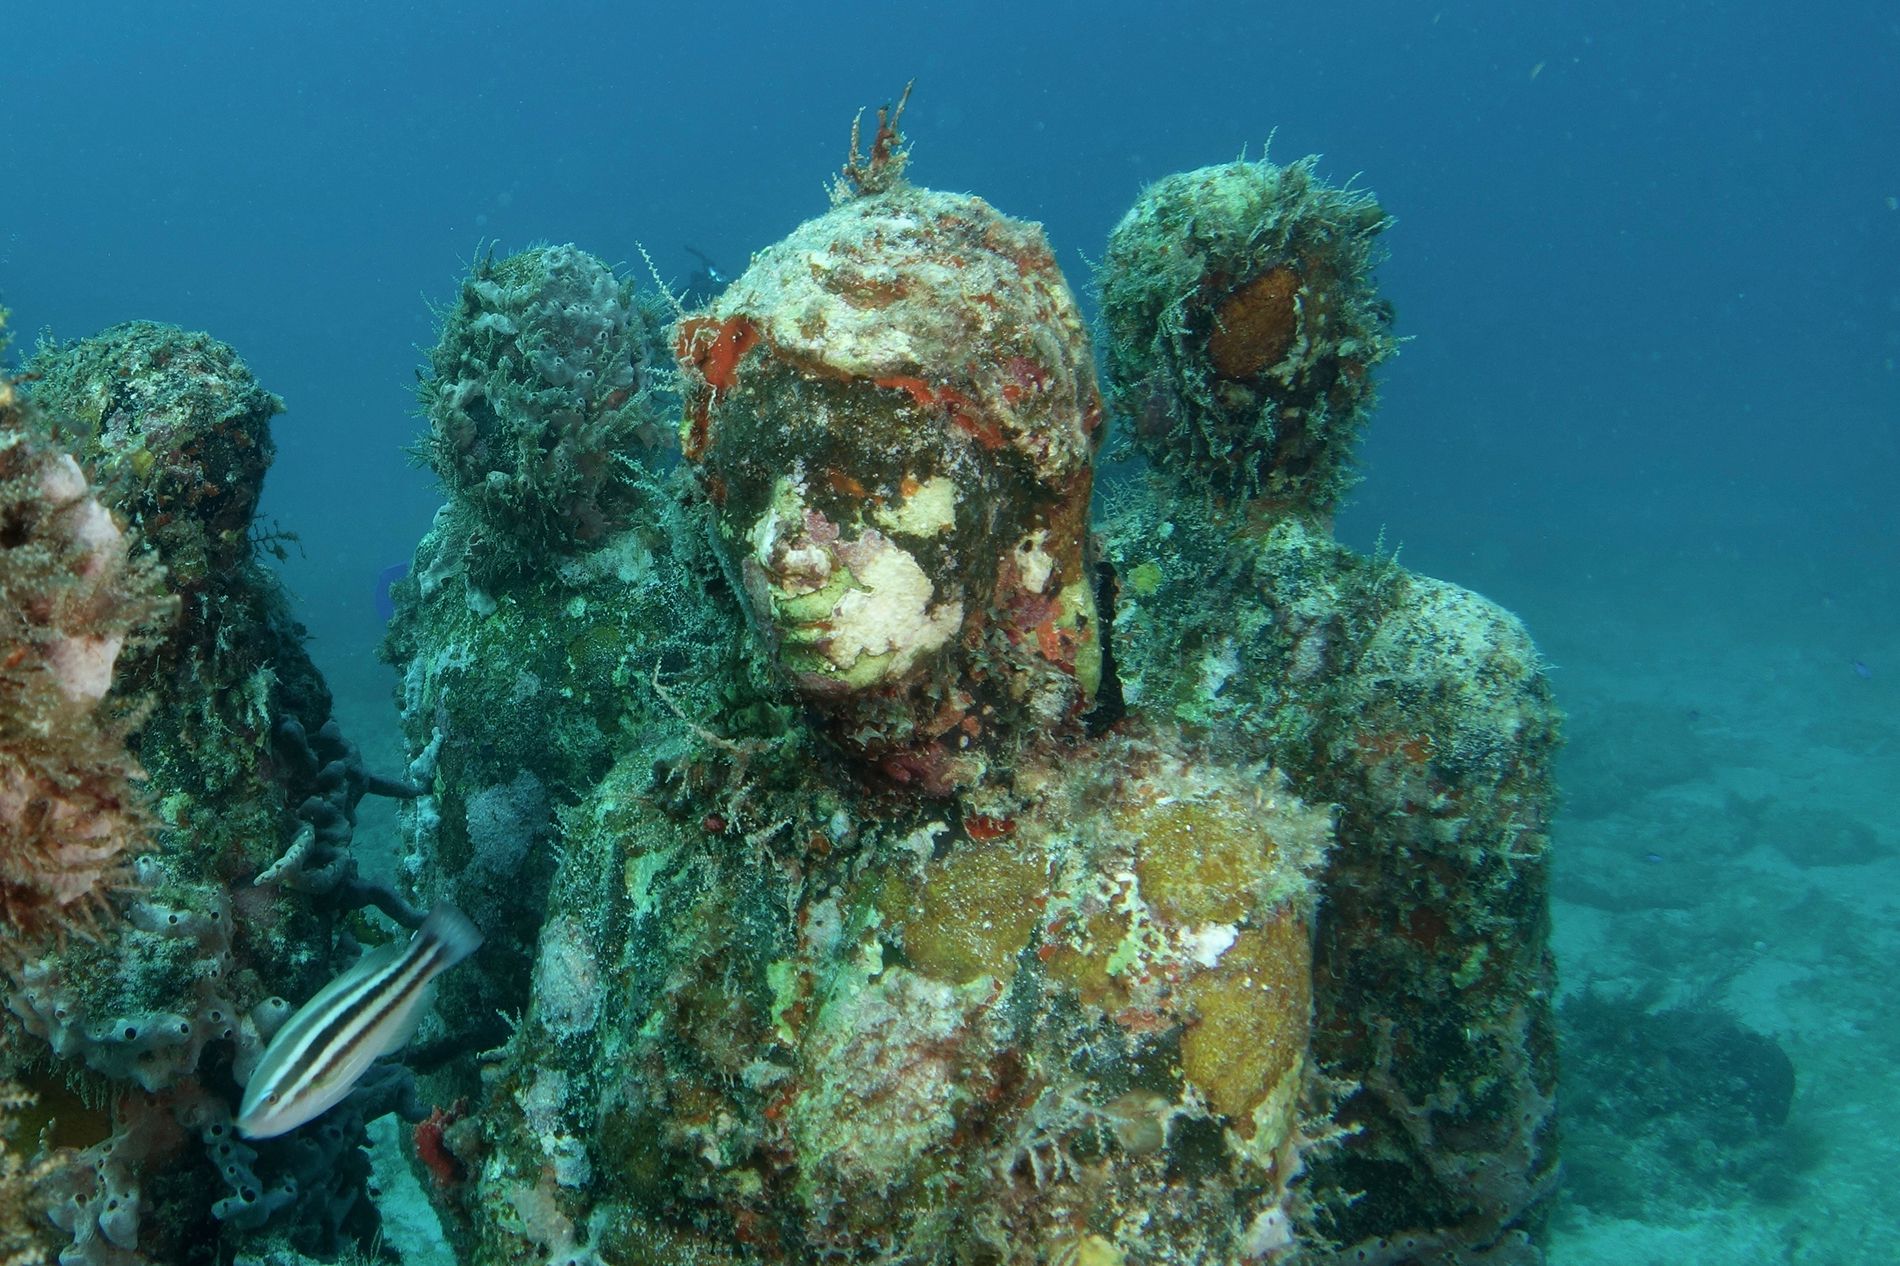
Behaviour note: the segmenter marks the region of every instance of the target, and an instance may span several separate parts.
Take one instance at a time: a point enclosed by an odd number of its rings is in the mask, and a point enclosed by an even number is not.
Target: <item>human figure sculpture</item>
[[[1102,414],[1085,326],[1039,232],[972,198],[910,187],[883,139],[835,208],[769,250],[677,334],[687,381],[683,447],[702,491],[712,544],[772,680],[784,684],[800,713],[774,737],[743,736],[720,716],[686,716],[698,749],[655,769],[650,751],[631,751],[571,815],[525,1020],[487,1102],[475,1205],[515,1210],[476,1233],[496,1260],[521,1244],[624,1261],[642,1243],[692,1258],[1203,1262],[1284,1256],[1294,1244],[1291,1184],[1308,1142],[1312,881],[1331,836],[1328,815],[1293,798],[1267,768],[1228,766],[1168,726],[1131,718],[1089,734],[1104,649],[1086,521]],[[672,822],[639,811],[680,786]]]
[[[1534,1238],[1551,1159],[1542,829],[1554,722],[1529,640],[1494,606],[1338,547],[1327,528],[1390,336],[1369,275],[1381,213],[1360,195],[1326,196],[1304,167],[1241,166],[1162,187],[1103,262],[1114,399],[1152,470],[1110,494],[1098,544],[1087,519],[1104,419],[1087,333],[1040,232],[974,199],[909,186],[894,118],[881,117],[868,157],[852,156],[830,211],[766,250],[709,305],[677,321],[685,473],[646,476],[653,519],[481,603],[440,594],[412,649],[418,718],[480,715],[530,676],[550,749],[609,766],[552,812],[561,842],[521,1013],[479,1080],[443,1085],[440,1112],[415,1137],[473,1260],[951,1260],[1089,1262],[1539,1260]],[[483,625],[533,634],[504,665],[430,649],[502,644]],[[1181,225],[1213,225],[1244,253],[1224,263],[1208,243],[1179,241]]]
[[[1356,1262],[1534,1261],[1556,1169],[1554,967],[1549,945],[1548,836],[1558,718],[1534,645],[1516,617],[1477,595],[1350,551],[1332,539],[1331,517],[1352,476],[1353,447],[1373,404],[1369,369],[1393,351],[1389,310],[1372,284],[1384,214],[1368,195],[1323,186],[1309,160],[1289,165],[1237,162],[1170,177],[1148,190],[1115,230],[1099,271],[1112,397],[1149,469],[1107,498],[1108,552],[1121,579],[1118,647],[1123,684],[1135,707],[1179,717],[1230,760],[1272,760],[1307,800],[1338,806],[1338,839],[1323,876],[1316,953],[1314,1060],[1340,1086],[1343,1145],[1310,1156],[1303,1227],[1313,1256]]]

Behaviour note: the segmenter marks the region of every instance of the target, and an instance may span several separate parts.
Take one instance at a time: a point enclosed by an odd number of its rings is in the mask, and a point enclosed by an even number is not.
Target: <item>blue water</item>
[[[1043,222],[1078,290],[1108,231],[1147,180],[1240,155],[1323,153],[1322,172],[1369,187],[1397,218],[1382,279],[1408,343],[1383,373],[1383,405],[1364,447],[1365,480],[1339,526],[1348,541],[1402,543],[1404,563],[1480,589],[1524,614],[1555,663],[1559,694],[1602,748],[1575,758],[1570,856],[1608,886],[1647,884],[1658,825],[1689,802],[1708,831],[1730,830],[1723,794],[1801,796],[1900,838],[1887,790],[1900,786],[1900,495],[1900,11],[1888,4],[1650,3],[1007,3],[790,5],[65,3],[0,5],[0,295],[20,339],[43,327],[66,339],[136,316],[211,330],[288,401],[263,511],[303,541],[285,565],[321,664],[366,726],[388,682],[376,660],[378,574],[407,557],[439,497],[409,461],[415,370],[434,335],[431,312],[477,249],[565,241],[683,281],[701,250],[730,269],[826,205],[822,183],[842,160],[851,113],[918,81],[907,121],[919,183],[978,192],[1006,211]],[[1890,1112],[1900,1036],[1889,1008],[1849,1017],[1853,964],[1821,946],[1794,949],[1735,1003],[1815,1068],[1797,1104],[1819,1138],[1831,1111]],[[1566,975],[1688,972],[1695,948],[1633,908],[1559,900]],[[1674,782],[1618,784],[1643,746],[1616,719],[1632,706],[1686,719],[1704,755]],[[1777,992],[1802,974],[1842,986],[1826,1014],[1870,1044],[1862,1068]],[[1806,1180],[1840,1187],[1897,1159],[1864,1150],[1817,1160]],[[1770,955],[1803,925],[1756,909],[1736,955]],[[1853,909],[1877,958],[1897,940],[1892,904]],[[1799,871],[1833,901],[1896,877]],[[1714,895],[1689,918],[1718,938],[1744,917]],[[1570,1223],[1574,1260],[1593,1260],[1581,1216]],[[1787,1260],[1853,1260],[1812,1242]],[[1891,1220],[1859,1242],[1894,1244]]]
[[[1358,174],[1398,218],[1384,280],[1412,342],[1390,373],[1354,522],[1401,522],[1413,551],[1455,558],[1449,535],[1511,522],[1521,535],[1607,532],[1619,538],[1796,531],[1805,546],[1864,547],[1859,566],[1877,568],[1896,525],[1886,478],[1899,468],[1900,332],[1900,19],[1883,4],[1830,4],[1799,20],[1771,4],[1177,4],[992,4],[667,7],[611,4],[115,4],[7,5],[1,100],[8,192],[0,220],[0,290],[21,328],[77,336],[133,314],[209,329],[234,344],[289,405],[267,509],[303,536],[310,561],[292,580],[309,593],[362,594],[426,523],[433,494],[398,451],[412,437],[411,372],[432,335],[426,299],[444,296],[478,244],[572,240],[611,259],[636,261],[640,242],[671,277],[690,273],[692,244],[732,267],[824,205],[819,183],[840,161],[849,115],[916,76],[914,176],[1043,221],[1076,278],[1145,180],[1241,153],[1322,154],[1333,178]],[[361,636],[373,604],[351,610],[310,613],[324,637]]]

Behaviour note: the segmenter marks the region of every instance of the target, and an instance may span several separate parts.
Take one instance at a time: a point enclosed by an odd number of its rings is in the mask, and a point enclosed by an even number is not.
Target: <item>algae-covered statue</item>
[[[413,682],[410,713],[443,767],[507,736],[456,724],[486,688],[542,677],[541,747],[608,753],[614,763],[591,787],[570,772],[554,789],[560,842],[524,1012],[483,1083],[443,1084],[470,1101],[420,1136],[452,1201],[451,1226],[478,1260],[1013,1259],[1198,1261],[1277,1253],[1292,1243],[1288,1190],[1303,1142],[1313,875],[1330,835],[1326,812],[1301,805],[1263,764],[1226,768],[1177,733],[1133,719],[1091,734],[1105,657],[1086,519],[1103,414],[1085,325],[1039,231],[972,198],[921,191],[902,181],[894,131],[884,131],[832,211],[761,254],[712,306],[677,323],[688,468],[632,518],[577,562],[469,597],[475,564],[453,583],[436,544],[395,637]],[[627,724],[607,735],[573,700],[594,692],[539,649],[583,647],[603,625],[618,637],[608,676]],[[469,656],[482,624],[522,610],[544,626],[505,659]],[[473,795],[440,787],[462,809],[435,821],[424,847],[474,836]],[[665,602],[671,614],[627,619],[640,602]],[[606,560],[641,558],[633,585]],[[468,899],[466,869],[439,882]],[[452,505],[436,539],[460,538]]]
[[[364,906],[420,920],[393,891],[362,878],[349,851],[356,807],[365,794],[410,795],[407,785],[370,775],[331,717],[331,695],[306,652],[286,591],[260,557],[274,542],[252,522],[273,450],[270,421],[283,408],[231,348],[203,334],[139,320],[69,343],[43,343],[18,382],[0,380],[0,686],[0,1082],[18,1085],[5,1106],[36,1101],[12,1145],[41,1144],[31,1190],[0,1183],[0,1195],[35,1208],[31,1243],[1,1241],[6,1259],[131,1266],[284,1248],[328,1257],[376,1239],[379,1219],[366,1191],[365,1121],[406,1106],[404,1073],[387,1069],[316,1127],[255,1146],[236,1137],[232,1120],[238,1093],[292,997],[304,997],[353,955]]]
[[[1513,617],[1478,597],[1342,548],[1329,528],[1392,336],[1370,276],[1385,216],[1367,196],[1323,187],[1310,164],[1233,163],[1160,181],[1117,228],[1100,267],[1107,402],[1087,327],[1039,227],[906,181],[898,104],[845,167],[829,211],[792,231],[700,310],[678,311],[571,245],[477,260],[444,320],[419,397],[430,430],[418,447],[449,495],[398,593],[389,642],[412,759],[404,778],[374,778],[339,732],[252,523],[278,403],[220,343],[142,322],[39,354],[29,410],[0,383],[0,490],[11,517],[0,580],[35,599],[3,630],[1,685],[64,725],[0,728],[0,861],[37,866],[0,901],[0,923],[39,934],[88,908],[111,909],[100,940],[38,943],[7,958],[0,1111],[38,1093],[71,1144],[35,1190],[67,1261],[175,1261],[187,1243],[283,1262],[373,1240],[363,1123],[396,1109],[451,1241],[469,1263],[1533,1263],[1555,1162],[1545,836],[1556,720],[1533,646]],[[408,1054],[327,1112],[271,1138],[234,1138],[232,1112],[277,1023],[373,942],[446,900],[482,934]],[[369,792],[407,800],[401,892],[358,875],[349,847],[356,803]],[[1095,462],[1114,429],[1143,466],[1096,497]],[[106,788],[78,845],[74,791]]]
[[[1177,717],[1230,759],[1271,758],[1304,798],[1338,806],[1338,837],[1319,885],[1313,1058],[1344,1090],[1334,1118],[1349,1137],[1311,1157],[1303,1190],[1310,1255],[1360,1263],[1541,1261],[1535,1241],[1555,1179],[1553,965],[1548,942],[1548,830],[1558,718],[1533,644],[1515,617],[1477,595],[1356,554],[1331,540],[1330,518],[1349,481],[1352,447],[1372,400],[1369,370],[1395,347],[1369,274],[1386,217],[1368,195],[1323,187],[1307,161],[1284,167],[1240,162],[1169,177],[1148,190],[1115,230],[1099,270],[1112,398],[1149,470],[1108,499],[1102,514],[1122,588],[1116,623],[1123,683],[1133,708]]]
[[[451,1065],[430,1087],[442,1109],[415,1136],[454,1238],[474,1261],[1144,1262],[1540,1260],[1532,1240],[1551,1165],[1542,828],[1553,721],[1529,642],[1495,607],[1335,546],[1325,530],[1371,393],[1367,371],[1393,347],[1368,276],[1381,215],[1367,198],[1322,190],[1306,166],[1239,165],[1162,184],[1118,234],[1102,268],[1112,390],[1153,473],[1110,498],[1098,541],[1087,518],[1105,418],[1086,329],[1040,231],[975,199],[910,186],[894,115],[882,115],[868,157],[854,149],[830,211],[766,250],[710,305],[675,321],[684,463],[632,451],[599,532],[527,569],[487,566],[475,506],[446,506],[392,634],[412,740],[436,776],[416,823],[422,898],[493,888],[524,946],[519,967],[491,967],[517,1005],[478,1077]],[[476,1026],[493,1012],[471,997],[447,1018]],[[510,887],[510,863],[543,878]]]

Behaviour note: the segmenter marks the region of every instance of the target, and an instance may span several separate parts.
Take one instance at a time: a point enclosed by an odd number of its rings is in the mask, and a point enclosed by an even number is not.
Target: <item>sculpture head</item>
[[[800,696],[829,718],[834,737],[900,776],[939,790],[974,779],[995,741],[1015,743],[1076,718],[1091,698],[1101,667],[1095,608],[1084,558],[1093,455],[1103,416],[1085,326],[1038,228],[1003,216],[979,199],[900,186],[844,202],[764,252],[708,309],[680,323],[677,348],[688,391],[682,443],[714,507],[719,547],[757,629]]]
[[[1353,479],[1353,449],[1374,402],[1371,369],[1395,351],[1390,308],[1379,295],[1372,272],[1383,255],[1377,237],[1390,221],[1370,194],[1324,184],[1310,158],[1285,166],[1241,161],[1169,176],[1147,188],[1113,232],[1098,272],[1110,392],[1119,416],[1130,420],[1132,444],[1150,463],[1196,495],[1246,502],[1270,513],[1329,518]]]

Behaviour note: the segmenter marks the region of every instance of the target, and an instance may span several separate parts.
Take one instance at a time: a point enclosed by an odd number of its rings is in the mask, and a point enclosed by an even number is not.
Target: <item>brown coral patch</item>
[[[905,952],[917,969],[933,978],[960,985],[985,975],[1004,981],[1013,975],[1016,956],[1028,942],[1046,898],[1046,863],[1037,847],[1012,842],[1000,831],[987,842],[966,845],[931,863],[915,890],[895,882],[884,891],[885,916],[903,927]]]
[[[1179,925],[1237,921],[1245,916],[1252,902],[1252,892],[1274,869],[1278,845],[1249,808],[1223,797],[1207,800],[1175,799],[1122,815],[1125,826],[1138,833],[1143,843],[1137,866],[1143,899],[1161,916]]]
[[[1290,1103],[1292,1082],[1301,1068],[1308,1043],[1311,1005],[1311,952],[1305,921],[1288,911],[1261,927],[1243,930],[1215,968],[1192,977],[1183,990],[1183,1001],[1196,1017],[1182,1036],[1182,1066],[1185,1076],[1199,1087],[1213,1109],[1226,1116],[1241,1137],[1251,1137],[1255,1129],[1254,1108],[1270,1098]]]
[[[1217,308],[1215,324],[1208,341],[1208,357],[1219,374],[1230,379],[1251,378],[1283,360],[1292,345],[1299,319],[1296,298],[1301,286],[1300,276],[1290,265],[1279,265],[1231,291]]]

